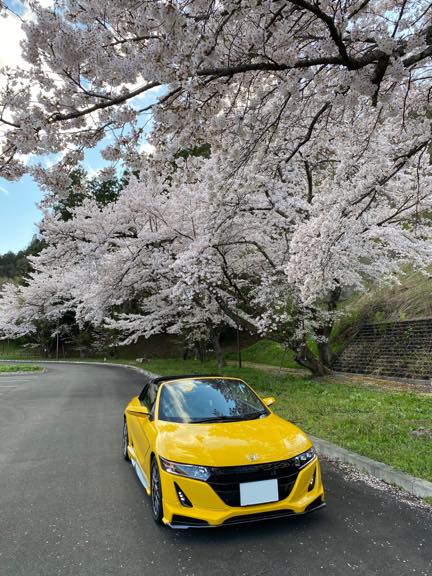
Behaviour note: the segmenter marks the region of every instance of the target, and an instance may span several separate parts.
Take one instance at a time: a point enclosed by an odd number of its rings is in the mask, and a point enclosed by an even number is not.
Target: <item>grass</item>
[[[40,371],[43,369],[40,367],[35,365],[25,364],[22,365],[18,364],[10,364],[12,365],[4,364],[0,364],[0,373],[28,372]]]
[[[263,339],[246,348],[242,349],[242,361],[249,362],[259,363],[276,366],[281,366],[287,368],[300,368],[299,364],[295,361],[293,351],[289,349],[286,350],[283,346],[276,342],[267,339]],[[237,353],[232,353],[227,355],[227,358],[233,360],[237,360]]]
[[[251,383],[261,396],[274,395],[277,399],[275,412],[298,425],[308,433],[330,441],[358,453],[392,466],[412,475],[432,481],[432,453],[428,448],[432,432],[432,397],[426,394],[369,389],[348,381],[342,383],[272,375],[250,368],[240,369],[230,366],[223,370],[225,375],[238,376]],[[201,364],[197,361],[169,360],[162,359],[148,361],[140,367],[159,374],[204,373],[220,373],[213,362]]]
[[[424,497],[423,500],[427,503],[432,506],[432,497]]]

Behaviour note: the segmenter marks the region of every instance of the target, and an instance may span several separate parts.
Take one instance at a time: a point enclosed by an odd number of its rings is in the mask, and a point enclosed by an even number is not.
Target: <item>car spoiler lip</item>
[[[237,520],[228,523],[224,523],[217,525],[200,525],[176,523],[168,523],[165,525],[173,529],[187,529],[191,528],[195,529],[224,528],[231,526],[242,524],[246,524],[278,519],[279,518],[285,518],[291,516],[300,516],[311,513],[323,508],[327,505],[325,501],[308,510],[297,513],[287,509],[286,514],[269,515],[265,517],[260,517],[258,512],[257,514],[257,518],[253,518],[249,516],[244,520],[242,520],[240,515]]]

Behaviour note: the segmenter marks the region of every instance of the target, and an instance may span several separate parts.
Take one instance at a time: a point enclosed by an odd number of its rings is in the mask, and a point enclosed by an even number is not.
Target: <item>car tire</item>
[[[163,512],[163,503],[161,483],[159,468],[156,458],[153,458],[151,466],[151,501],[152,513],[154,521],[158,524],[162,524]]]
[[[130,461],[130,458],[128,452],[128,447],[129,443],[128,432],[126,418],[124,419],[123,430],[123,439],[122,437],[123,443],[123,456],[126,461]]]

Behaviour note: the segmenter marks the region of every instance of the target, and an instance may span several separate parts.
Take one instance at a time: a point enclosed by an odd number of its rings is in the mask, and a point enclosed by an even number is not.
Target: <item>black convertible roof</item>
[[[173,375],[160,377],[153,379],[150,383],[154,385],[158,385],[166,381],[189,378],[199,379],[212,378],[222,378],[223,376],[219,374],[184,374],[180,375]]]
[[[152,390],[152,393],[155,401],[159,387],[163,382],[189,378],[197,379],[216,378],[223,378],[223,376],[219,374],[184,374],[180,375],[174,375],[159,377],[150,380],[144,387],[139,395],[139,399],[143,400],[148,390]],[[230,379],[236,379],[231,377],[230,377]]]

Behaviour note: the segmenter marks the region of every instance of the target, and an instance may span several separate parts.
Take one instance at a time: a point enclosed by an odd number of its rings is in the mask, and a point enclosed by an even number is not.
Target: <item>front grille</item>
[[[279,501],[288,497],[296,481],[299,471],[298,467],[295,466],[294,459],[290,459],[282,461],[262,464],[228,467],[210,468],[211,474],[207,482],[222,500],[226,504],[233,507],[240,507],[240,483],[274,479],[278,479]]]
[[[256,521],[275,519],[295,515],[294,511],[288,509],[286,510],[282,510],[269,512],[265,512],[245,515],[231,517],[222,524],[226,525],[237,524],[252,522],[258,522]]]

